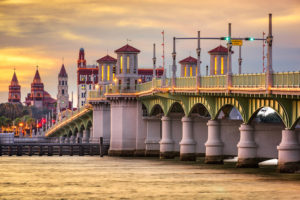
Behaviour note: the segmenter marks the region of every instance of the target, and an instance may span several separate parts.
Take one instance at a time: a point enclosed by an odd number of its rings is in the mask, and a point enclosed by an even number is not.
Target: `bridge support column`
[[[239,129],[240,131],[240,140],[237,146],[238,148],[238,158],[237,167],[246,167],[244,168],[250,167],[248,168],[254,167],[258,167],[257,150],[257,146],[254,139],[254,131],[251,125],[243,124],[242,124]]]
[[[284,172],[291,173],[296,171],[300,169],[300,147],[297,134],[294,130],[284,129],[286,130],[282,130],[282,138],[281,142],[278,147],[277,145],[278,153],[278,169],[280,172]]]
[[[210,164],[222,164],[223,162],[223,143],[221,140],[220,130],[220,126],[219,121],[215,120],[209,120],[207,124],[208,126],[208,138],[206,144],[205,142],[206,150],[205,163]]]
[[[159,157],[160,153],[160,146],[159,141],[161,140],[160,119],[155,117],[148,117],[146,118],[147,122],[147,134],[145,142],[146,145],[145,156],[150,157]]]
[[[75,142],[75,135],[71,135],[69,138],[69,142],[70,144],[74,144]]]
[[[60,136],[59,139],[59,143],[63,144],[65,140],[65,137],[64,136]]]
[[[135,97],[127,97],[125,98],[112,99],[111,104],[111,121],[110,119],[111,124],[110,129],[111,127],[110,148],[108,154],[111,156],[134,156],[136,148],[136,128],[137,118],[136,114],[137,110],[137,102]],[[94,127],[93,125],[94,130],[100,125],[94,123]],[[105,137],[104,140],[105,143]]]
[[[193,122],[191,118],[189,117],[183,117],[181,121],[182,121],[182,139],[180,143],[180,160],[185,161],[195,161],[196,159],[196,155],[195,151],[196,143],[193,136]]]
[[[88,131],[87,130],[83,130],[83,134],[82,143],[89,143]]]
[[[82,134],[79,132],[78,132],[75,139],[75,143],[79,143],[77,144],[82,143],[82,139],[81,135],[84,135]],[[85,131],[85,130],[84,129],[84,131]]]
[[[90,142],[95,143],[99,143],[99,138],[102,137],[103,137],[104,141],[108,141],[110,140],[111,126],[111,116],[110,111],[111,113],[110,104],[107,103],[109,102],[103,102],[99,103],[94,103],[93,106],[93,132],[91,132],[90,141]]]
[[[70,137],[66,136],[64,142],[64,143],[69,144],[70,142]]]
[[[171,159],[175,157],[174,148],[174,142],[172,138],[171,125],[171,118],[169,117],[163,116],[162,119],[162,138],[160,142],[160,158],[163,159]]]

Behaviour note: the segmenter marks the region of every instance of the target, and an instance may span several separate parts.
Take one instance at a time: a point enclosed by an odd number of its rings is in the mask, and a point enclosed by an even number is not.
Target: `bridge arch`
[[[295,127],[296,127],[299,122],[300,124],[300,117],[296,120],[295,121],[292,125],[291,129],[295,129]]]
[[[201,116],[205,116],[209,115],[210,118],[211,116],[211,115],[208,109],[204,104],[200,103],[195,103],[197,104],[194,104],[188,112],[188,117],[192,115],[191,114],[195,112],[199,114]]]
[[[163,110],[163,107],[159,104],[157,104],[153,106],[150,111],[149,116],[157,115],[160,114],[164,115],[165,114]]]
[[[183,113],[185,116],[185,112],[184,105],[180,102],[175,101],[175,102],[172,103],[168,109],[167,113],[166,114],[167,117],[171,112],[178,113]]]
[[[278,101],[270,99],[251,99],[253,100],[249,100],[249,115],[248,120],[244,123],[249,123],[253,120],[256,115],[262,108],[267,107],[272,108],[278,115],[280,117],[286,128],[290,128],[291,127],[289,123],[289,116],[287,112],[285,107],[278,102]]]
[[[244,106],[238,99],[225,97],[219,97],[221,98],[216,98],[215,105],[215,114],[212,118],[216,119],[219,115],[222,110],[226,112],[230,111],[229,112],[228,115],[233,107],[234,108],[235,108],[240,114],[242,118],[243,122],[247,121],[246,111],[245,110]]]

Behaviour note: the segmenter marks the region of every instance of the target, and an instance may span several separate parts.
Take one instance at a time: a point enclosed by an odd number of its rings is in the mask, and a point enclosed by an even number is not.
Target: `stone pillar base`
[[[175,158],[175,154],[172,150],[172,152],[160,152],[160,159],[171,159]]]
[[[238,168],[258,168],[258,166],[259,160],[256,158],[239,158],[237,163],[236,166]]]
[[[223,156],[205,156],[205,164],[223,164]]]
[[[135,150],[134,156],[139,157],[144,157],[145,155],[145,150],[143,149],[139,149],[141,150]]]
[[[283,173],[293,173],[299,170],[300,170],[300,162],[291,162],[287,163],[278,163],[278,167],[277,168],[278,172]]]
[[[112,156],[127,157],[133,157],[135,154],[135,150],[109,150],[108,152],[108,156]]]
[[[194,153],[183,153],[181,154],[180,155],[180,160],[183,161],[196,161],[196,154]]]
[[[145,153],[145,157],[159,157],[160,155],[160,151],[158,150],[146,150]]]

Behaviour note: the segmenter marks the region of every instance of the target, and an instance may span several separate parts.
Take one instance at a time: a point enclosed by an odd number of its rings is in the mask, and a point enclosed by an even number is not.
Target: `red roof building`
[[[181,77],[189,77],[196,76],[197,72],[197,59],[193,57],[190,56],[178,62],[181,64]]]
[[[210,75],[223,75],[227,73],[227,63],[228,49],[225,47],[221,45],[213,49],[208,52],[210,55]]]
[[[141,69],[138,69],[139,82],[142,83],[150,81],[152,81],[153,75],[153,69],[139,68]],[[162,77],[164,72],[164,68],[156,68],[156,76],[157,78],[161,78]]]

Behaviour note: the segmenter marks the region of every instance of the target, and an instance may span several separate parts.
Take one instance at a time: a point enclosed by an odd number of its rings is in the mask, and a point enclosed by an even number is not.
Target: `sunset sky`
[[[96,60],[108,53],[115,57],[114,50],[126,44],[126,40],[130,39],[129,44],[141,50],[139,57],[139,67],[152,67],[152,44],[157,43],[158,66],[162,63],[161,57],[162,49],[160,45],[162,41],[161,30],[165,30],[166,46],[166,67],[171,64],[172,37],[187,36],[196,36],[199,29],[202,36],[222,37],[227,35],[228,22],[232,22],[232,35],[238,37],[244,37],[249,36],[262,37],[262,32],[268,32],[268,13],[273,13],[274,57],[273,62],[275,71],[300,71],[300,0],[277,1],[267,0],[254,0],[250,1],[232,0],[215,1],[199,0],[171,0],[54,0],[49,1],[41,0],[0,0],[0,102],[7,102],[8,89],[13,73],[13,68],[16,67],[17,75],[22,88],[22,102],[29,90],[37,65],[39,66],[41,77],[47,91],[56,99],[57,87],[57,75],[61,66],[63,57],[69,78],[69,93],[76,92],[76,61],[78,57],[78,52],[81,47],[85,48],[87,64],[96,64]],[[262,72],[262,41],[245,42],[242,50],[243,62],[243,72],[250,73]],[[177,46],[177,61],[190,55],[195,57],[196,41],[178,41]],[[215,41],[201,41],[202,52],[201,56],[202,64],[202,74],[205,74],[205,66],[209,64],[209,56],[206,52],[219,45],[225,45],[225,42]],[[237,55],[238,49],[234,46],[233,67],[233,72],[237,73]]]

